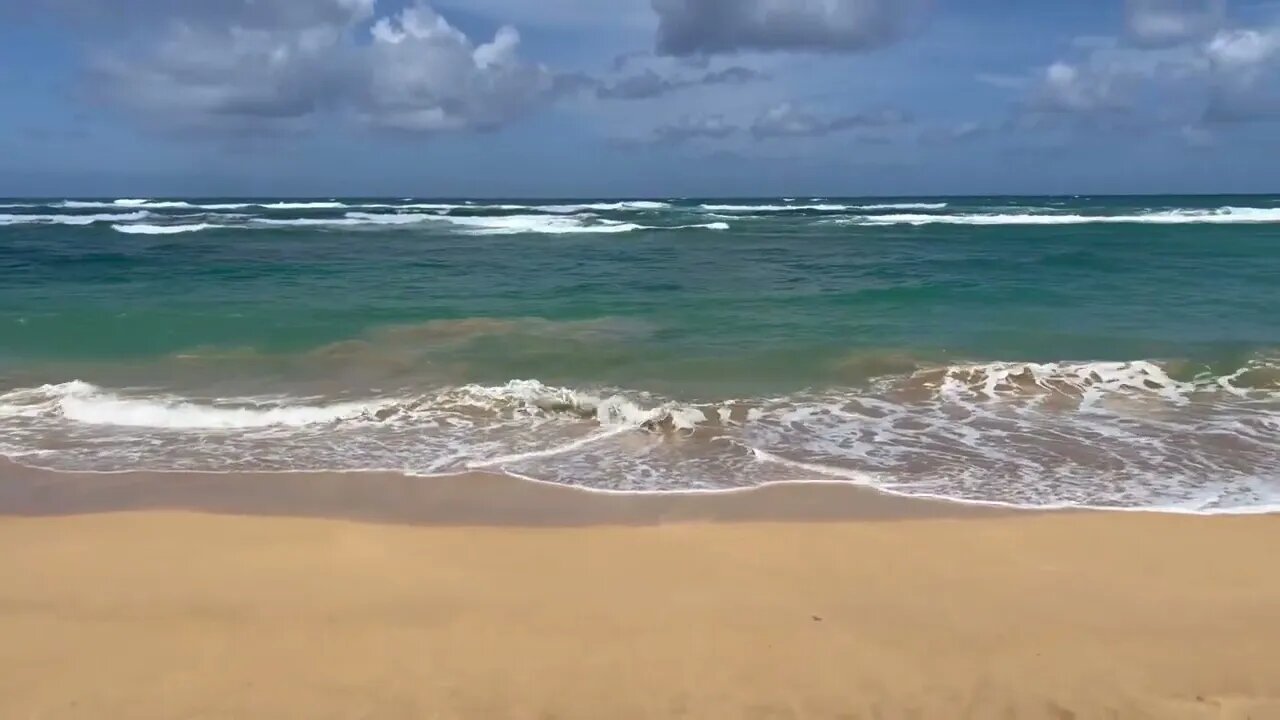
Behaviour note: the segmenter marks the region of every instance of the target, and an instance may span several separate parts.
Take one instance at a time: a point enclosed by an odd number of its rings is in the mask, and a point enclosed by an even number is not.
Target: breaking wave
[[[712,222],[665,226],[640,224],[601,218],[588,214],[568,216],[548,215],[456,216],[415,213],[383,213],[349,212],[339,218],[252,218],[250,222],[259,226],[296,227],[414,226],[424,224],[445,224],[459,228],[465,233],[476,235],[543,234],[612,234],[646,230],[654,231],[688,229],[728,230],[730,226],[724,222]]]
[[[82,226],[100,222],[123,222],[140,220],[150,217],[151,213],[145,210],[129,213],[94,214],[76,215],[55,214],[51,215],[31,214],[0,214],[0,225],[29,224],[44,224]]]
[[[158,225],[142,224],[115,224],[111,227],[118,232],[129,234],[164,235],[197,232],[222,226],[205,223],[196,223],[194,224]]]
[[[1007,214],[987,213],[945,214],[887,214],[841,219],[834,222],[865,226],[946,224],[959,225],[1058,225],[1105,224],[1251,224],[1280,222],[1280,208],[1224,207],[1210,210],[1176,209],[1155,211],[1133,214],[1101,215],[1012,213]]]
[[[704,204],[699,206],[702,210],[710,212],[752,214],[750,213],[778,213],[802,211],[813,211],[834,212],[848,210],[851,206],[840,204],[816,204],[802,205],[790,204],[786,205],[766,204]]]
[[[335,201],[308,201],[304,202],[278,202],[261,204],[258,206],[271,210],[310,210],[341,209],[349,207],[346,203]]]
[[[213,399],[140,390],[113,390],[77,381],[0,393],[0,451],[24,462],[32,459],[58,469],[278,470],[282,471],[398,469],[425,474],[490,468],[552,482],[605,490],[656,491],[739,488],[774,482],[839,478],[901,494],[1032,508],[1093,507],[1207,513],[1258,512],[1280,508],[1280,364],[1260,358],[1228,373],[1198,372],[1175,363],[1135,362],[987,363],[931,367],[879,378],[860,386],[765,397],[683,402],[635,390],[567,388],[526,380],[355,399],[276,396]]]
[[[667,202],[653,201],[621,201],[619,202],[572,204],[520,206],[503,206],[507,209],[530,209],[542,212],[569,214],[596,211],[650,211],[667,209],[671,208],[671,204]]]
[[[859,205],[851,206],[850,209],[861,210],[939,210],[948,207],[949,203],[945,202],[932,202],[928,203],[908,202],[902,203],[888,203]]]

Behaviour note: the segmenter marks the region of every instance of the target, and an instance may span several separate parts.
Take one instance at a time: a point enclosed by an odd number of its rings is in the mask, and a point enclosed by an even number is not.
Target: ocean
[[[236,471],[393,470],[427,477],[483,469],[608,492],[713,491],[792,481],[849,481],[897,494],[1032,508],[1075,507],[1222,513],[1280,511],[1280,198],[1148,196],[705,200],[129,199],[0,199],[0,454],[20,464],[61,471]]]

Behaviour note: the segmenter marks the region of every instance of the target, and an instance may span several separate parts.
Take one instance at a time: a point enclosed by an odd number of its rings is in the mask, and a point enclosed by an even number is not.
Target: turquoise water
[[[1280,198],[1252,197],[809,199],[627,201],[190,200],[0,200],[0,451],[24,463],[59,469],[401,469],[425,474],[481,467],[601,489],[654,490],[725,488],[779,480],[842,479],[913,494],[1034,506],[1076,504],[1217,511],[1269,507],[1280,493]]]

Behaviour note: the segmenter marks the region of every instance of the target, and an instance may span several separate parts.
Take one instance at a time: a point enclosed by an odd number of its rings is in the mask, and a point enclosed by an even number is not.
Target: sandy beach
[[[534,510],[525,523],[500,496],[502,480],[449,487],[454,510],[491,504],[502,512],[459,516],[466,523],[420,521],[450,508],[408,494],[398,498],[401,517],[322,517],[338,504],[297,513],[242,497],[218,507],[191,501],[139,503],[144,493],[100,492],[93,503],[73,504],[91,477],[14,473],[7,486],[27,483],[25,495],[6,494],[0,542],[0,717],[7,718],[987,718],[1280,718],[1280,577],[1271,568],[1271,552],[1280,542],[1280,519],[1270,516],[1204,518],[1145,514],[942,512],[926,503],[903,515],[897,500],[829,486],[795,486],[645,505],[646,499],[572,493],[526,483],[521,500]],[[147,477],[95,476],[129,489]],[[613,509],[596,518],[583,508],[601,498]],[[549,514],[536,508],[567,499],[569,511]],[[54,500],[82,515],[59,514]]]

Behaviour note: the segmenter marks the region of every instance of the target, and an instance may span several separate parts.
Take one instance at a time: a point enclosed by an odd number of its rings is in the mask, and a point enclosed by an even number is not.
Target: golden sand
[[[418,526],[153,511],[66,517],[0,518],[0,718],[308,718],[1280,718],[1280,517],[1202,518],[1123,514],[1059,514],[877,522],[677,524],[551,528]]]

